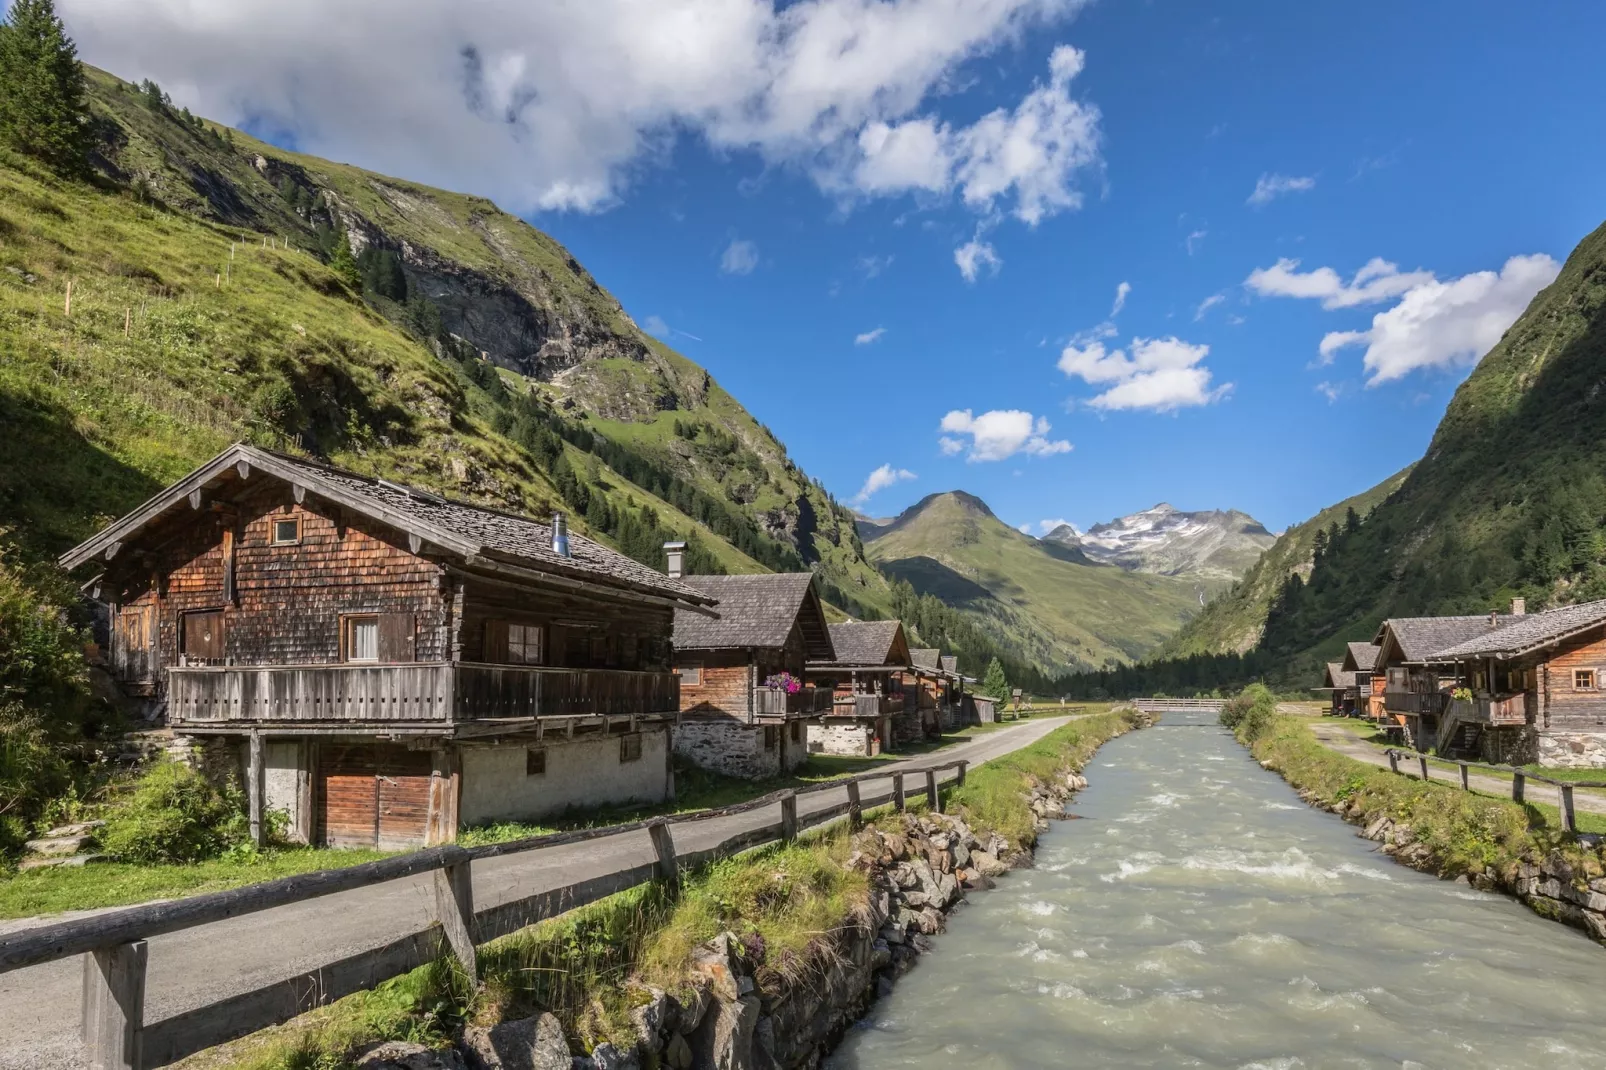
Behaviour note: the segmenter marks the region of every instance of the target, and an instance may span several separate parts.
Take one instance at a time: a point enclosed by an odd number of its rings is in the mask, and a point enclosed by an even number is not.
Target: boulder
[[[433,1049],[420,1044],[404,1041],[388,1041],[369,1048],[358,1056],[354,1064],[357,1070],[465,1070],[465,1063],[460,1053],[453,1048]]]
[[[605,1042],[597,1045],[591,1054],[590,1059],[596,1070],[640,1070],[641,1062],[635,1050],[624,1052],[609,1043]]]
[[[663,990],[655,988],[648,988],[649,1001],[643,1005],[631,1009],[630,1016],[641,1044],[651,1053],[661,1051],[664,1033],[670,1031],[670,1024],[676,1008]]]
[[[693,1046],[693,1052],[707,1052],[707,1060],[693,1059],[699,1065],[705,1065],[712,1070],[756,1070],[753,1055],[753,1036],[761,1011],[759,998],[751,995],[737,1000],[717,1002],[707,1017]]]
[[[677,1033],[672,1036],[665,1048],[663,1056],[664,1063],[673,1070],[690,1070],[693,1063],[692,1051],[684,1036]]]
[[[979,875],[983,877],[996,877],[1008,872],[1008,867],[993,852],[979,850],[972,853],[971,858],[972,864]]]
[[[465,1028],[460,1044],[471,1070],[571,1070],[572,1058],[561,1024],[553,1014],[545,1013],[538,1016],[505,1022],[490,1027],[472,1026]]]
[[[715,998],[724,1001],[733,1001],[739,997],[738,980],[742,973],[741,960],[738,952],[739,940],[734,934],[726,932],[698,948],[694,953],[690,971],[694,976],[706,979]]]

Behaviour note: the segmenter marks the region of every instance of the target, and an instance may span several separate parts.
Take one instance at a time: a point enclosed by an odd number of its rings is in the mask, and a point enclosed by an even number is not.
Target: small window
[[[776,749],[779,743],[779,730],[777,726],[770,725],[764,727],[764,750],[772,750]]]
[[[547,753],[545,748],[528,748],[526,754],[526,777],[533,777],[544,776],[546,772],[546,759]]]
[[[379,658],[379,619],[377,615],[347,617],[343,619],[343,646],[344,660],[348,662],[377,662]]]
[[[702,685],[702,667],[700,663],[683,663],[676,670],[680,677],[681,685],[685,687],[696,687]]]
[[[539,665],[544,663],[543,627],[535,625],[525,625],[509,624],[508,631],[507,662],[511,664]]]
[[[1596,671],[1591,669],[1585,670],[1574,670],[1573,677],[1573,685],[1575,690],[1596,690]]]
[[[633,733],[620,738],[620,763],[626,763],[640,760],[642,756],[641,733]]]
[[[802,736],[802,722],[795,720],[790,723],[789,731],[791,741],[795,743],[801,742]]]
[[[289,519],[273,519],[272,524],[272,545],[294,545],[300,543],[300,521],[298,517]]]

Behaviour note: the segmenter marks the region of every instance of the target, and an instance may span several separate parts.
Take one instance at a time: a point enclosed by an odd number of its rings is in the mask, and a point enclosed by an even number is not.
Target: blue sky
[[[961,488],[980,495],[1013,525],[1063,518],[1084,526],[1166,500],[1183,509],[1239,507],[1277,530],[1378,481],[1420,456],[1450,395],[1472,362],[1606,213],[1606,133],[1596,63],[1606,9],[1590,3],[1232,4],[1047,0],[814,0],[777,9],[762,0],[662,0],[649,19],[575,15],[566,5],[528,5],[497,26],[462,26],[451,4],[350,0],[309,55],[292,10],[248,0],[203,29],[183,20],[179,0],[59,0],[86,58],[131,79],[150,75],[202,113],[283,130],[309,151],[496,197],[563,241],[634,316],[710,371],[845,502],[883,465],[891,481],[862,502],[868,513],[887,515],[934,491]],[[261,41],[250,57],[217,58],[209,33]]]

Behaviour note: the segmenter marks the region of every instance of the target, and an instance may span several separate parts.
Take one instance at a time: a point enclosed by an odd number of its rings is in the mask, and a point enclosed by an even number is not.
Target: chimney
[[[1513,598],[1511,602],[1511,607],[1510,611],[1512,616],[1524,616],[1526,611],[1525,598]]]
[[[568,537],[566,516],[559,512],[553,514],[551,526],[552,550],[557,555],[567,558],[571,556]]]
[[[666,542],[663,547],[667,555],[667,564],[666,571],[669,578],[678,579],[682,577],[684,569],[684,560],[685,542]]]
[[[1490,613],[1488,622],[1491,627],[1497,626],[1498,620],[1498,611],[1492,609]]]

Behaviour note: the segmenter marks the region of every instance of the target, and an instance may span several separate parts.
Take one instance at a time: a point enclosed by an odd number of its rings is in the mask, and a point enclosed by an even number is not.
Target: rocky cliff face
[[[1255,519],[1237,510],[1182,512],[1163,502],[1150,509],[1096,525],[1083,534],[1070,525],[1061,525],[1044,536],[1044,541],[1079,550],[1091,560],[1133,571],[1228,582],[1238,579],[1277,538]]]

